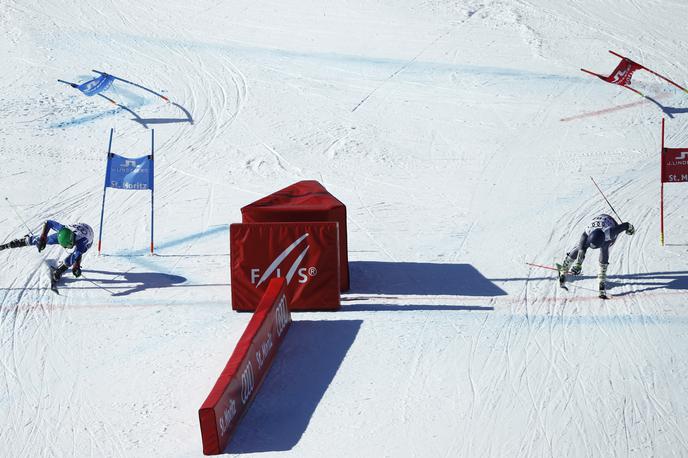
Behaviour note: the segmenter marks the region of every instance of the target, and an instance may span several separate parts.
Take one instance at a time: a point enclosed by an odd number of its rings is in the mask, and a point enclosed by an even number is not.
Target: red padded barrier
[[[243,223],[268,222],[297,222],[320,221],[334,221],[338,223],[339,237],[340,287],[342,291],[347,291],[349,287],[349,276],[347,238],[346,211],[345,205],[329,193],[319,182],[312,180],[298,182],[254,202],[241,209]]]
[[[203,447],[203,453],[207,455],[220,454],[227,445],[236,426],[254,398],[291,323],[291,319],[286,296],[286,282],[282,279],[277,278],[270,281],[253,315],[225,367],[207,398],[199,410],[199,416]]]

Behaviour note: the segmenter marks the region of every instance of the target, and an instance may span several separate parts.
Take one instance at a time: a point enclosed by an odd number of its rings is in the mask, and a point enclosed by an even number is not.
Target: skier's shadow
[[[623,286],[638,287],[628,291],[618,293],[613,291],[614,296],[624,296],[648,291],[663,290],[688,290],[688,271],[663,271],[661,272],[654,272],[630,274],[608,275],[607,286],[609,290]],[[549,276],[537,276],[506,278],[491,278],[492,281],[500,281],[509,282],[513,281],[556,280],[556,274]],[[573,282],[577,282],[587,280],[596,280],[597,275],[580,275],[569,278]]]
[[[83,270],[86,278],[92,282],[106,290],[110,291],[113,296],[124,296],[149,289],[156,289],[175,286],[187,281],[186,277],[155,272],[115,272],[96,270]],[[74,282],[80,282],[83,280],[69,277],[65,277],[63,282],[67,285]]]
[[[625,285],[637,285],[642,286],[642,288],[615,294],[615,296],[623,296],[643,292],[663,289],[674,290],[688,290],[688,271],[677,271],[673,272],[668,271],[664,272],[659,272],[632,274],[612,275],[608,277],[611,281],[609,282],[611,287]],[[631,280],[626,282],[623,280]]]
[[[688,290],[688,271],[667,271],[663,272],[656,272],[629,274],[611,275],[607,276],[607,288],[610,290],[623,286],[640,286],[629,291],[621,292],[613,292],[614,296],[624,296],[643,292],[659,290]],[[575,277],[575,281],[586,280],[593,280],[598,277],[591,275],[582,275]],[[531,276],[530,280],[539,279]]]

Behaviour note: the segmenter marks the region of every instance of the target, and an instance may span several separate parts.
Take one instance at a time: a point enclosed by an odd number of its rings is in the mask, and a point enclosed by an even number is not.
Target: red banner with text
[[[662,182],[666,183],[683,182],[688,182],[688,148],[664,148],[662,155]]]
[[[221,454],[229,442],[232,434],[242,416],[246,412],[267,372],[291,322],[286,296],[285,281],[281,279],[273,279],[269,283],[259,305],[241,337],[228,362],[206,400],[199,410],[199,415],[204,455]]]
[[[233,310],[248,311],[254,310],[267,285],[268,280],[276,277],[285,279],[290,310],[337,310],[340,305],[340,273],[338,229],[338,222],[281,222],[277,223],[246,223],[230,225],[230,251],[232,306]]]

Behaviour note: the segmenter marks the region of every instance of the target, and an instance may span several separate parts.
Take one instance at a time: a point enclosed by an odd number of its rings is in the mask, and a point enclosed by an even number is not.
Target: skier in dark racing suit
[[[52,220],[47,220],[44,225],[40,236],[30,235],[11,241],[6,244],[0,245],[0,250],[23,247],[31,245],[36,247],[40,253],[48,245],[53,245],[58,244],[66,249],[75,249],[53,270],[52,277],[53,282],[57,282],[66,271],[71,266],[74,277],[81,277],[81,261],[84,253],[92,246],[93,240],[93,229],[87,224],[83,223],[79,223],[72,225],[64,225]],[[48,235],[50,231],[54,231],[54,233]]]
[[[559,269],[559,277],[560,285],[564,286],[565,280],[565,276],[571,266],[570,273],[577,275],[581,273],[582,265],[588,248],[596,249],[600,248],[598,277],[600,297],[606,298],[606,274],[609,261],[609,252],[610,248],[615,242],[619,234],[625,231],[627,235],[632,235],[636,232],[632,224],[626,222],[619,224],[609,215],[605,214],[600,214],[593,219],[584,230],[577,245],[567,253],[565,258]]]

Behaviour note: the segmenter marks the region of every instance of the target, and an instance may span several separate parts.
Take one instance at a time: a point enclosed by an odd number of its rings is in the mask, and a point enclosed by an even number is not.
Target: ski
[[[600,282],[599,295],[597,296],[601,299],[609,299],[609,297],[606,292],[606,286],[604,282]]]
[[[574,290],[579,290],[586,291],[591,293],[593,292],[598,293],[598,297],[601,299],[612,299],[613,295],[610,294],[605,291],[604,293],[596,289],[590,288],[576,284],[571,284],[565,288],[568,291],[569,286],[574,288]]]
[[[44,262],[46,266],[47,266],[49,270],[50,288],[53,292],[59,295],[59,291],[57,287],[58,283],[59,282],[54,280],[54,273],[57,269],[54,265],[53,261],[49,260],[45,260]]]
[[[555,263],[555,267],[531,263],[526,262],[526,264],[535,267],[542,268],[558,272],[559,287],[569,292],[569,287],[566,283],[566,275],[576,276],[577,275],[570,271],[562,272],[562,265],[558,263]],[[574,284],[573,287],[587,291],[593,291],[598,292],[598,298],[607,300],[613,298],[613,296],[605,291],[601,291]]]
[[[563,289],[567,291],[568,291],[568,287],[565,285],[566,279],[566,274],[569,272],[564,270],[562,265],[561,265],[557,263],[555,265],[558,273],[559,287]]]
[[[565,273],[562,273],[561,264],[555,264],[556,267],[549,266],[526,262],[527,265],[534,267],[542,268],[554,271],[556,271],[559,282],[559,287],[567,291],[568,291],[568,287],[565,284]]]
[[[54,273],[56,270],[56,268],[52,266],[49,266],[50,272],[50,289],[55,293],[59,295],[59,291],[57,287],[58,282],[54,279]]]
[[[55,279],[53,273],[54,275],[56,269],[52,266],[48,266],[50,269],[50,288],[54,294],[60,294],[60,292],[57,288],[57,282]]]
[[[537,264],[526,262],[527,265],[534,267],[542,268],[555,271],[557,271],[559,270],[555,267]]]
[[[526,262],[527,265],[534,267],[543,268],[545,269],[554,271],[559,272],[561,271],[561,265],[555,262],[555,266],[542,265]],[[569,271],[564,272],[568,275],[577,275],[569,270]]]

